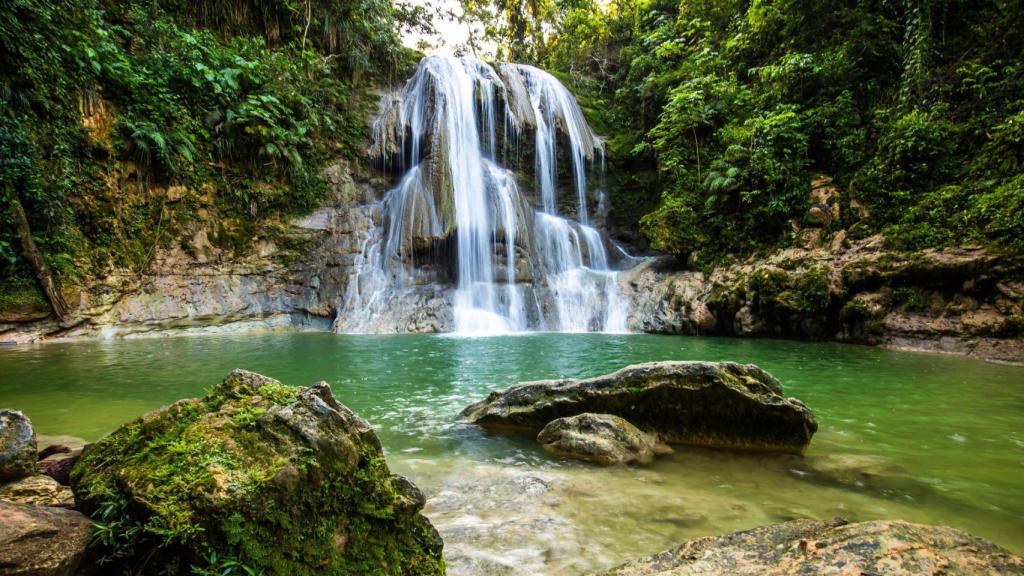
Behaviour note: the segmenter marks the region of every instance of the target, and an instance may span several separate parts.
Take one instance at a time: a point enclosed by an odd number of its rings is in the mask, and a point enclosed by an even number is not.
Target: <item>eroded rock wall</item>
[[[886,250],[881,235],[850,241],[842,231],[774,254],[713,270],[709,274],[673,269],[670,261],[655,259],[621,275],[622,289],[631,302],[630,328],[642,332],[676,334],[704,334],[844,341],[963,354],[990,360],[1024,363],[1024,271],[1009,259],[981,248],[950,248],[907,254]]]
[[[329,167],[324,174],[332,189],[331,196],[322,208],[305,217],[292,221],[272,235],[252,238],[250,244],[235,250],[216,247],[210,240],[213,231],[198,223],[187,240],[156,250],[151,262],[142,272],[120,270],[85,284],[72,302],[74,320],[63,325],[46,315],[0,317],[0,341],[25,342],[60,337],[128,336],[172,330],[217,331],[283,327],[329,329],[335,317],[338,296],[344,293],[353,261],[361,251],[360,239],[367,228],[380,224],[373,212],[359,207],[379,197],[388,184],[361,167],[340,160]]]

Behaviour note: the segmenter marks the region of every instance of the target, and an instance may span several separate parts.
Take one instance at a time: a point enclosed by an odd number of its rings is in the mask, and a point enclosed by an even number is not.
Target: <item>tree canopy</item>
[[[810,182],[820,174],[832,178],[848,207],[841,223],[859,233],[882,231],[894,247],[909,249],[958,243],[985,243],[1019,254],[1024,250],[1024,6],[1010,0],[549,0],[545,1],[465,0],[470,13],[487,14],[492,23],[484,28],[502,57],[524,58],[562,74],[573,83],[594,123],[609,137],[612,164],[621,172],[618,198],[628,205],[646,204],[651,208],[641,218],[642,231],[656,248],[681,255],[701,251],[711,258],[728,253],[740,254],[791,242],[807,211]]]

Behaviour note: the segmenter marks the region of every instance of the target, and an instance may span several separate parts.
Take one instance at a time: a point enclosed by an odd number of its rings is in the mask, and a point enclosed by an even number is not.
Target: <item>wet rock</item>
[[[54,455],[65,454],[72,452],[72,448],[61,444],[51,444],[38,451],[38,460],[41,461]]]
[[[642,430],[657,433],[664,442],[724,448],[763,449],[798,452],[808,444],[818,426],[811,411],[799,400],[783,397],[779,381],[758,366],[724,362],[655,362],[630,366],[614,373],[585,380],[566,379],[523,383],[501,391],[492,392],[485,400],[469,406],[462,413],[462,418],[486,428],[540,429],[555,419],[590,412],[611,414],[624,418]]]
[[[88,547],[92,537],[92,522],[79,512],[65,509],[11,503],[0,501],[0,573],[9,576],[86,576],[93,573],[92,563],[87,561]]]
[[[48,506],[74,507],[75,503],[71,489],[67,486],[61,484],[53,478],[47,475],[37,474],[0,486],[0,500],[24,504]]]
[[[537,438],[545,450],[555,455],[579,459],[605,465],[639,463],[643,464],[651,461],[656,453],[671,451],[668,447],[660,444],[655,435],[643,432],[622,418],[607,414],[584,413],[576,416],[561,418],[551,421],[542,429]]]
[[[235,559],[259,572],[300,576],[326,573],[443,574],[440,537],[419,510],[424,500],[409,482],[390,474],[379,441],[370,425],[334,398],[327,383],[297,389],[252,372],[234,370],[204,398],[181,401],[149,413],[96,443],[72,470],[71,481],[79,507],[93,516],[112,505],[123,525],[139,527],[134,548],[141,554],[156,553],[146,564],[173,572],[186,569],[213,548],[221,559]],[[123,559],[133,565],[138,558]]]
[[[663,576],[687,574],[773,575],[898,575],[946,574],[979,575],[1024,573],[1024,560],[988,541],[948,527],[911,524],[900,521],[876,521],[851,524],[838,519],[830,521],[796,520],[746,531],[691,540],[671,550],[627,564],[607,572],[604,576]]]
[[[37,459],[37,444],[35,434],[29,419],[20,411],[5,409],[0,409],[0,481],[19,479],[34,474],[36,469],[35,463]]]
[[[42,460],[37,463],[37,469],[39,473],[48,476],[52,478],[60,484],[66,486],[70,486],[70,473],[75,464],[78,462],[83,452],[83,449],[78,449],[65,454],[56,454]]]

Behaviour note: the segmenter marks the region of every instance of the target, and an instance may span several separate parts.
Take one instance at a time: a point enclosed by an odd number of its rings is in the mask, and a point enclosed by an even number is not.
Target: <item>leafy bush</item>
[[[167,243],[193,225],[199,203],[210,219],[251,219],[250,232],[281,217],[311,209],[327,189],[318,175],[327,159],[355,154],[364,135],[362,92],[372,80],[392,73],[399,62],[398,27],[410,18],[386,0],[305,3],[300,11],[292,1],[217,0],[140,2],[15,0],[0,16],[0,190],[17,196],[26,210],[39,247],[60,277],[103,272],[111,266],[145,267],[155,246]],[[27,274],[9,226],[0,226],[0,276]],[[169,201],[163,191],[173,186],[192,191],[180,201]],[[7,210],[1,210],[0,223],[6,224]]]

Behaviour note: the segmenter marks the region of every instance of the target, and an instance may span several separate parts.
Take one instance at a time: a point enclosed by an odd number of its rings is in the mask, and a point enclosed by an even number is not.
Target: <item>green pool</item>
[[[412,478],[430,498],[426,511],[444,535],[452,574],[569,574],[607,567],[632,557],[654,552],[681,540],[800,517],[891,518],[952,525],[989,538],[1020,553],[1024,548],[1024,369],[941,355],[906,353],[846,345],[638,335],[543,334],[486,338],[431,336],[347,336],[319,333],[182,336],[178,337],[63,343],[0,350],[0,406],[21,409],[31,417],[39,434],[80,436],[91,441],[149,410],[183,397],[199,395],[233,368],[244,367],[298,386],[328,380],[338,398],[376,426],[393,469]],[[528,438],[490,436],[454,420],[461,408],[492,390],[526,379],[598,375],[634,362],[672,359],[732,360],[759,364],[781,379],[788,395],[799,397],[815,411],[821,427],[806,457],[835,463],[866,462],[883,470],[882,482],[859,485],[810,471],[806,461],[791,457],[682,449],[647,468],[605,469],[549,458]]]

